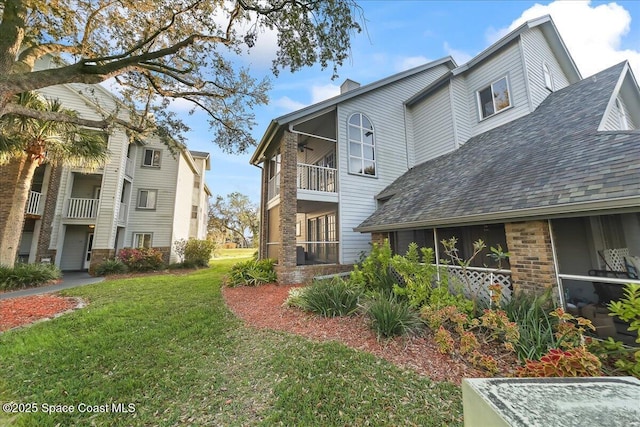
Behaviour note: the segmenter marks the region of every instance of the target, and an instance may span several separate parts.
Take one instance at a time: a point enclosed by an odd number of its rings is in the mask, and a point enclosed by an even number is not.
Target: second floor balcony
[[[68,202],[67,207],[65,211],[65,218],[72,219],[95,219],[97,215],[99,203],[99,199],[81,198],[70,198]]]
[[[30,191],[25,213],[29,215],[42,215],[41,205],[42,199],[42,193],[34,191]]]
[[[337,169],[333,168],[302,163],[298,163],[297,168],[297,179],[298,199],[314,198],[313,195],[322,197],[322,195],[335,196],[337,202],[337,192],[338,188],[337,181]],[[280,194],[281,172],[277,172],[269,181],[268,188],[268,198],[271,200]]]

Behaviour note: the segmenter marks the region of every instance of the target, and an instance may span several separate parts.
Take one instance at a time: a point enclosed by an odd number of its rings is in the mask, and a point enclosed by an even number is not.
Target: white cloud
[[[290,98],[286,96],[283,96],[270,102],[270,105],[278,108],[282,110],[286,113],[298,110],[307,106],[307,104],[301,103]]]
[[[545,5],[536,4],[527,10],[507,28],[496,30],[490,29],[487,33],[488,42],[491,43],[528,20],[548,14],[552,17],[569,51],[581,72],[586,77],[624,60],[629,60],[636,75],[640,75],[640,51],[620,48],[622,39],[629,31],[631,23],[631,17],[628,11],[614,2],[592,6],[589,0],[571,1],[558,1]]]
[[[452,48],[446,41],[444,44],[444,49],[447,53],[449,55],[454,58],[457,65],[461,65],[469,61],[473,56],[466,52]]]
[[[396,61],[395,67],[398,72],[404,71],[419,66],[423,65],[431,61],[431,60],[423,56],[412,56],[410,57],[403,57]]]
[[[315,85],[311,87],[311,95],[312,99],[311,103],[313,104],[330,98],[336,96],[340,94],[340,86],[330,83],[325,85]]]

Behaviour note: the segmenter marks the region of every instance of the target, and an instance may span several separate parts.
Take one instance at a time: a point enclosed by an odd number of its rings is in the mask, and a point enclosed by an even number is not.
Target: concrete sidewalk
[[[53,285],[38,287],[3,293],[0,294],[0,300],[34,295],[55,292],[66,289],[90,284],[102,282],[105,277],[92,277],[86,272],[64,272],[60,283]]]

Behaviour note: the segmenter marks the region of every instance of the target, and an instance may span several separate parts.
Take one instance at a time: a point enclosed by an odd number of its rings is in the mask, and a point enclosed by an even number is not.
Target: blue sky
[[[339,70],[339,78],[331,81],[331,70],[322,71],[318,66],[293,73],[282,71],[278,78],[273,78],[269,104],[255,109],[257,125],[252,135],[259,141],[270,122],[274,118],[338,94],[340,85],[347,77],[364,85],[401,71],[450,55],[461,65],[525,20],[550,14],[584,77],[626,59],[630,60],[636,77],[640,79],[640,0],[615,2],[570,0],[558,1],[482,1],[478,0],[456,1],[412,1],[360,0],[359,4],[363,8],[366,28],[353,39],[351,56]],[[215,195],[225,195],[237,191],[248,196],[257,204],[260,192],[260,169],[248,164],[251,153],[243,155],[226,155],[211,142],[205,116],[199,113],[189,116],[185,113],[183,119],[193,130],[187,135],[189,149],[211,152],[212,170],[208,171],[207,184]],[[275,51],[275,35],[266,33],[261,35],[255,48],[240,59],[257,79],[270,74],[270,63]]]

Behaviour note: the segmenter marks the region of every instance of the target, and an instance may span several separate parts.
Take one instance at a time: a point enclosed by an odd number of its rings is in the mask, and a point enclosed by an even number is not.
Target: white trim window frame
[[[545,61],[542,65],[544,82],[546,88],[553,92],[555,90],[554,87],[554,81],[549,64]]]
[[[375,131],[372,122],[367,116],[362,113],[355,113],[348,117],[347,124],[348,156],[348,171],[352,174],[364,176],[377,177],[377,160],[375,150]]]
[[[142,167],[149,168],[160,168],[162,155],[162,150],[150,148],[145,148],[142,158]]]
[[[512,107],[511,96],[511,91],[509,85],[509,80],[507,74],[486,86],[476,92],[476,96],[478,105],[480,120],[484,120]]]
[[[148,189],[140,189],[138,192],[138,200],[136,205],[137,209],[146,210],[155,210],[157,203],[157,196],[158,190]]]
[[[132,247],[137,248],[151,248],[152,244],[153,234],[144,232],[134,232],[132,239]]]

